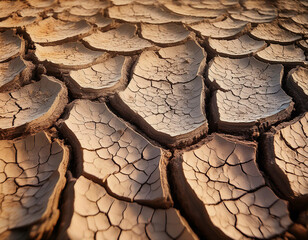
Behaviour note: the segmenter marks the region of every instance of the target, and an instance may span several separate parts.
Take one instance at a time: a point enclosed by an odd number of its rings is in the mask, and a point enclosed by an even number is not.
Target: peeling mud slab
[[[19,17],[18,15],[14,15],[2,21],[0,21],[0,29],[3,28],[14,28],[23,27],[32,23],[38,19],[36,16]]]
[[[1,191],[0,196],[1,205],[0,210],[0,222],[1,220],[0,235],[0,239],[39,239],[46,238],[51,235],[53,228],[56,224],[60,214],[58,206],[60,195],[66,182],[65,175],[69,157],[69,149],[58,140],[50,138],[46,132],[39,132],[37,134],[20,139],[12,140],[0,140],[0,187]]]
[[[81,176],[76,182],[75,187],[74,212],[70,226],[67,232],[69,238],[73,240],[82,239],[143,239],[174,239],[183,240],[198,239],[176,209],[172,208],[166,209],[155,209],[138,204],[119,200],[109,195],[103,187]]]
[[[119,6],[115,6],[108,8],[109,17],[112,18],[134,23],[140,23],[138,22],[157,24],[172,23],[176,22],[191,23],[200,21],[204,18],[196,17],[185,16],[181,16],[174,14],[169,11],[164,10],[160,7],[156,6],[150,6],[139,4],[129,4],[127,5]]]
[[[283,195],[290,200],[301,197],[305,199],[302,205],[297,204],[297,208],[304,209],[307,207],[308,195],[308,112],[287,123],[283,123],[272,129],[272,131],[265,134],[262,141],[264,157],[262,160],[268,175],[273,181]]]
[[[207,121],[205,115],[204,99],[205,91],[202,75],[205,65],[206,53],[194,40],[190,40],[186,43],[175,47],[163,48],[157,52],[151,51],[147,51],[143,52],[133,68],[132,78],[125,91],[119,93],[110,99],[112,106],[119,112],[121,116],[138,125],[147,135],[161,143],[168,146],[184,145],[189,144],[207,133]]]
[[[0,63],[0,92],[8,91],[19,87],[28,83],[32,77],[32,72],[34,68],[34,66],[31,62],[25,61],[19,57],[16,58],[11,60],[7,62]]]
[[[298,34],[308,34],[308,28],[307,28],[300,24],[298,24],[291,19],[283,19],[279,20],[279,25],[283,26],[281,27],[293,33]]]
[[[236,39],[230,40],[225,40],[215,39],[209,38],[209,45],[212,49],[218,53],[223,56],[228,56],[241,57],[245,56],[250,55],[266,47],[266,43],[263,41],[258,41],[251,38],[247,35],[242,35],[242,36]]]
[[[220,57],[215,57],[209,64],[208,75],[208,79],[213,88],[217,88],[211,100],[212,119],[217,128],[226,132],[258,134],[257,132],[270,125],[290,117],[294,104],[289,96],[281,89],[281,82],[283,74],[283,66],[278,64],[274,65],[270,65],[259,61],[252,57],[239,59],[235,59]]]
[[[283,29],[279,26],[277,22],[272,22],[274,23],[268,23],[260,24],[249,33],[256,38],[263,40],[270,41],[268,42],[285,43],[291,43],[301,39],[301,36],[293,33],[289,31]]]
[[[192,150],[175,153],[176,158],[171,163],[169,171],[171,172],[171,184],[173,184],[177,201],[181,206],[185,214],[201,233],[203,238],[210,239],[259,239],[270,238],[285,232],[292,223],[290,220],[286,202],[278,198],[266,184],[258,168],[256,162],[256,153],[257,147],[255,143],[242,141],[218,134],[214,134],[208,138],[206,142],[200,144]],[[209,228],[204,228],[205,224]]]
[[[277,17],[277,13],[274,11],[275,12],[270,12],[263,14],[256,10],[244,10],[246,11],[236,12],[232,13],[231,16],[234,19],[242,21],[246,21],[252,23],[266,23],[271,22]]]
[[[79,21],[74,23],[61,21],[56,19],[52,17],[50,17],[36,23],[30,25],[26,27],[26,31],[30,36],[33,42],[38,43],[42,45],[51,45],[60,44],[65,42],[79,39],[89,34],[92,29],[90,25],[84,20]]]
[[[168,46],[172,44],[179,43],[184,41],[189,37],[190,33],[182,24],[173,23],[170,23],[166,24],[159,24],[161,25],[153,24],[141,24],[141,33],[142,37],[151,41],[157,44],[162,45]]]
[[[308,80],[307,82],[308,76],[308,69],[303,67],[299,67],[292,69],[288,74],[286,85],[289,94],[293,96],[295,99],[295,101],[299,106],[302,111],[308,111]]]
[[[244,26],[242,27],[234,28],[236,27],[230,28],[224,28],[216,27],[213,23],[204,21],[203,22],[189,25],[192,29],[198,32],[204,37],[210,37],[216,39],[223,39],[233,37],[240,33],[244,28]]]
[[[110,51],[120,53],[134,53],[145,49],[154,46],[148,41],[138,37],[136,33],[137,29],[136,25],[128,24],[121,24],[118,28],[105,32],[97,31],[89,36],[83,39],[87,44],[93,48],[101,50]]]
[[[171,205],[168,185],[165,171],[166,157],[162,149],[154,146],[143,137],[127,126],[113,114],[108,109],[104,103],[96,103],[85,100],[79,100],[70,105],[70,110],[64,121],[60,125],[60,129],[66,137],[68,137],[73,144],[76,157],[82,173],[96,178],[105,183],[112,193],[126,200],[144,202],[151,205],[165,207]]]
[[[43,75],[40,81],[25,86],[13,92],[0,93],[0,138],[10,138],[12,137],[50,127],[56,120],[59,117],[67,103],[67,90],[64,84],[53,77]]]
[[[3,18],[9,17],[13,12],[20,10],[26,7],[27,5],[24,3],[20,1],[7,1],[5,0],[0,2],[0,10],[1,8],[0,15],[0,19]]]
[[[129,57],[117,56],[113,58],[109,58],[103,62],[95,65],[89,68],[71,71],[65,77],[65,81],[69,87],[70,91],[75,97],[93,99],[110,95],[121,90],[124,90],[128,82],[128,74],[131,64],[132,59]]]
[[[38,44],[35,44],[36,49],[35,51],[35,55],[38,61],[44,64],[47,68],[54,69],[59,69],[57,68],[66,69],[79,69],[89,67],[106,59],[108,55],[102,51],[94,51],[87,48],[82,44],[78,42],[71,42],[69,43],[65,43],[61,45],[51,46],[42,46]]]
[[[23,55],[25,50],[25,44],[23,40],[15,34],[13,30],[7,30],[7,31],[0,33],[0,47],[1,45],[0,52],[0,62],[6,61],[13,58],[18,56],[19,55]]]
[[[288,65],[289,64],[307,64],[306,58],[304,52],[301,48],[296,47],[294,44],[290,45],[289,45],[270,44],[268,47],[261,51],[256,54],[257,57],[264,61],[272,63],[280,63]]]
[[[164,7],[165,7],[170,11],[180,15],[189,16],[201,17],[210,18],[215,18],[220,16],[226,13],[226,9],[222,9],[198,8],[191,7],[190,5],[181,4],[177,4],[171,1],[167,1],[167,3],[164,3]]]
[[[85,20],[96,26],[101,29],[105,28],[109,26],[113,23],[113,20],[109,18],[104,17],[103,14],[99,13],[93,16],[89,16],[83,17],[85,16],[79,16],[73,15],[66,11],[64,12],[62,12],[56,15],[57,17],[57,19],[59,19],[63,21],[76,22],[83,20]]]

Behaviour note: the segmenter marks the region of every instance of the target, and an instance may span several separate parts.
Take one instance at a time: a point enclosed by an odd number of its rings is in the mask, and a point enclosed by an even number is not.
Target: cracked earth
[[[14,1],[2,0],[0,4],[0,239],[58,239],[84,240],[99,239],[180,239],[238,240],[247,239],[308,240],[308,0],[302,0],[107,0],[20,0]]]

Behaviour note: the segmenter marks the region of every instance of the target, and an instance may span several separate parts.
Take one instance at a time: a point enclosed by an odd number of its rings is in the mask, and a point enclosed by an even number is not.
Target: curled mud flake
[[[142,37],[151,41],[157,44],[166,45],[177,43],[181,42],[185,40],[189,37],[190,33],[182,24],[170,23],[166,24],[157,25],[153,24],[141,24],[141,33]]]
[[[56,4],[57,1],[55,0],[27,0],[27,1],[32,7],[39,8],[45,8],[53,6],[55,4]]]
[[[188,23],[198,22],[204,19],[199,17],[181,16],[177,15],[165,10],[160,7],[154,5],[132,4],[128,4],[130,5],[115,6],[108,8],[109,16],[111,18],[122,20],[129,22],[136,23],[140,23],[138,22],[157,24],[170,23],[179,22]]]
[[[308,76],[308,69],[300,66],[296,67],[298,68],[293,69],[289,72],[288,77],[286,82],[286,86],[288,90],[288,93],[294,97],[295,101],[303,111],[307,111],[308,109],[308,104],[307,106],[308,98],[308,80],[307,82]]]
[[[191,143],[194,139],[206,134],[207,130],[207,122],[204,111],[204,95],[205,87],[201,76],[205,66],[206,52],[194,41],[190,40],[184,44],[175,47],[163,48],[157,52],[151,51],[147,51],[143,52],[134,67],[132,78],[127,88],[111,99],[111,104],[124,117],[128,117],[136,124],[147,134],[163,144],[171,146]]]
[[[64,78],[74,96],[81,98],[95,98],[109,95],[120,90],[124,90],[126,85],[128,81],[127,77],[129,68],[131,63],[131,58],[122,56],[117,56],[113,58],[109,58],[103,62],[92,66],[88,68],[72,71]]]
[[[157,3],[157,0],[111,0],[113,4],[118,6],[121,5],[126,5],[130,4],[137,3],[145,5],[153,5]]]
[[[238,11],[231,13],[231,17],[234,19],[238,20],[245,21],[252,23],[265,23],[272,22],[277,16],[277,12],[270,12],[260,13],[260,11],[254,10],[244,10],[246,11],[238,12]]]
[[[87,22],[82,20],[74,23],[70,22],[66,22],[50,17],[43,20],[28,26],[26,28],[27,33],[29,34],[33,42],[42,44],[43,45],[58,44],[70,40],[75,40],[83,37],[89,34],[92,28]]]
[[[288,18],[289,19],[280,19],[279,21],[279,25],[281,25],[281,27],[293,33],[298,34],[302,34],[307,35],[308,33],[308,28],[307,28],[302,25],[298,24],[292,20]]]
[[[2,21],[0,21],[0,29],[3,28],[14,28],[23,27],[32,23],[36,21],[38,17],[34,16],[20,17],[16,15],[14,15]]]
[[[74,211],[71,223],[68,229],[68,235],[71,240],[80,239],[151,239],[198,239],[176,209],[172,208],[166,209],[155,209],[135,203],[127,202],[119,200],[110,196],[103,187],[81,176],[76,182],[74,189],[75,189]]]
[[[25,45],[24,40],[19,37],[15,34],[13,30],[8,30],[4,32],[1,32],[0,35],[0,47],[1,45],[0,52],[0,62],[6,61],[19,55],[23,55],[25,50]]]
[[[212,100],[213,119],[219,129],[232,132],[237,131],[241,132],[258,128],[262,128],[262,123],[266,126],[289,117],[293,108],[293,103],[291,99],[281,88],[281,81],[283,74],[283,65],[270,65],[259,61],[252,57],[238,59],[234,59],[219,57],[215,57],[209,65],[208,78],[211,83],[218,88]]]
[[[308,52],[308,39],[303,40],[299,41],[299,45],[306,51],[304,52]]]
[[[259,39],[260,39],[272,42],[281,43],[290,43],[295,41],[301,39],[301,36],[293,33],[289,31],[283,29],[279,26],[277,22],[273,23],[266,23],[260,24],[250,32],[251,35]]]
[[[282,193],[289,199],[306,196],[306,203],[308,198],[308,113],[306,113],[288,123],[283,123],[274,128],[271,132],[267,133],[263,141],[264,152],[265,154],[264,164],[268,174],[272,179]],[[305,205],[300,207],[305,208]]]
[[[64,84],[53,77],[43,75],[40,81],[25,86],[13,92],[0,93],[0,137],[10,137],[30,132],[36,131],[40,129],[47,128],[51,126],[61,114],[67,102],[67,90]]]
[[[11,14],[28,6],[24,3],[20,1],[11,1],[3,0],[5,1],[0,1],[0,19],[3,18],[9,17]]]
[[[245,35],[233,40],[223,40],[213,39],[209,38],[209,43],[210,47],[216,51],[218,53],[228,56],[246,56],[256,52],[266,47],[266,43],[263,41],[258,41],[251,38],[247,35]]]
[[[52,46],[42,46],[38,44],[35,44],[36,48],[35,55],[37,57],[38,61],[46,63],[47,68],[50,67],[58,67],[66,69],[79,69],[89,67],[94,64],[104,60],[107,56],[106,52],[100,51],[94,51],[87,48],[82,44],[78,42],[71,42],[69,43],[65,43],[60,45]]]
[[[289,45],[270,44],[268,47],[261,51],[257,53],[257,57],[265,61],[275,63],[291,64],[302,63],[306,63],[306,58],[304,52],[301,48],[296,47],[294,44],[290,45]]]
[[[202,36],[207,37],[215,38],[220,39],[233,37],[241,32],[244,28],[244,26],[235,28],[237,27],[224,28],[215,26],[214,23],[204,21],[204,22],[199,23],[195,24],[191,24],[190,27],[194,30],[200,33]]]
[[[39,132],[37,134],[16,140],[0,140],[0,157],[1,167],[0,174],[6,176],[1,179],[0,187],[1,191],[0,198],[1,201],[0,214],[1,225],[0,230],[0,235],[1,239],[15,239],[17,233],[24,232],[22,239],[40,239],[44,236],[50,236],[57,222],[59,215],[58,205],[61,192],[65,185],[66,180],[65,175],[69,158],[69,149],[57,140],[51,140],[49,136],[44,132]]]
[[[248,23],[249,22],[245,21],[235,20],[229,17],[226,17],[225,19],[218,21],[212,22],[213,26],[217,27],[215,28],[226,29],[237,29],[245,27]]]
[[[177,4],[172,1],[166,1],[166,3],[164,3],[164,7],[165,7],[172,12],[173,12],[180,15],[189,16],[201,17],[210,18],[215,18],[220,16],[226,13],[226,10],[224,9],[219,9],[201,8],[196,8],[189,6],[191,5]]]
[[[69,9],[73,7],[81,8],[90,10],[92,9],[96,9],[103,10],[109,6],[110,5],[108,1],[92,0],[83,1],[75,0],[60,0],[59,2],[61,7],[65,7]]]
[[[101,29],[105,28],[109,26],[113,23],[113,20],[109,18],[104,17],[101,13],[99,13],[93,16],[83,17],[85,16],[79,16],[73,15],[66,11],[58,14],[57,15],[57,19],[63,20],[64,21],[75,22],[83,20],[85,20]]]
[[[247,9],[248,10],[257,10],[261,13],[270,13],[275,14],[276,9],[274,5],[270,1],[264,0],[246,0],[246,1],[242,3],[243,7]]]
[[[295,15],[297,16],[292,17],[292,20],[297,23],[305,26],[308,26],[308,14],[306,13],[303,13],[299,14]]]
[[[34,67],[34,65],[29,62],[25,61],[19,57],[16,58],[11,60],[7,62],[1,63],[0,64],[0,92],[7,91],[11,90],[15,88],[28,83],[32,76],[32,72]]]
[[[137,52],[153,46],[149,41],[143,39],[138,37],[136,33],[137,29],[136,25],[126,24],[121,24],[118,28],[105,32],[97,31],[89,36],[82,39],[87,43],[93,48],[103,50],[116,52],[131,53]]]
[[[117,195],[133,201],[139,201],[146,202],[155,206],[170,206],[169,197],[169,193],[162,164],[164,164],[164,156],[162,150],[154,146],[144,138],[127,126],[119,119],[107,109],[105,103],[96,103],[83,100],[79,100],[73,104],[68,116],[61,124],[61,131],[74,142],[78,142],[74,146],[80,162],[83,166],[84,173],[95,177],[106,183],[111,192]]]
[[[249,239],[251,238],[266,239],[285,232],[291,224],[286,202],[279,199],[265,183],[264,179],[257,167],[256,158],[256,153],[257,147],[255,143],[241,141],[230,138],[223,135],[213,134],[208,141],[196,149],[183,153],[182,157],[177,158],[179,162],[171,164],[171,171],[184,171],[172,180],[178,190],[178,199],[179,203],[186,204],[185,195],[185,191],[193,191],[198,199],[201,200],[203,207],[207,212],[198,219],[193,219],[200,214],[203,210],[196,205],[186,206],[190,211],[186,214],[193,215],[192,221],[202,221],[196,225],[202,228],[205,224],[210,227],[205,230],[200,229],[204,234],[203,238],[208,237],[211,239],[225,239],[226,236],[232,239]],[[224,237],[216,230],[211,233],[212,229],[216,227],[225,235]],[[191,197],[190,202],[194,203],[193,197]],[[179,179],[180,175],[185,179]]]
[[[201,1],[179,0],[181,1],[177,1],[178,3],[177,7],[181,6],[179,5],[184,5],[184,9],[186,6],[188,9],[205,10],[205,12],[208,10],[222,10],[226,9],[230,7],[236,7],[237,3],[236,1],[226,1],[217,1],[213,0]],[[166,0],[161,0],[162,2],[162,4],[167,3],[169,3],[170,9],[171,11],[172,9],[171,8],[174,2],[175,1],[170,0],[164,1]]]

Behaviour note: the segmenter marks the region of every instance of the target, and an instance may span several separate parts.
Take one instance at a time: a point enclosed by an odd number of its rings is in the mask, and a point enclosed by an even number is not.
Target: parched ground
[[[111,0],[24,0],[16,1],[2,0],[0,4],[0,239],[15,240],[31,239],[82,240],[100,239],[113,240],[147,239],[160,240],[179,239],[234,240],[251,239],[308,240],[308,0]]]

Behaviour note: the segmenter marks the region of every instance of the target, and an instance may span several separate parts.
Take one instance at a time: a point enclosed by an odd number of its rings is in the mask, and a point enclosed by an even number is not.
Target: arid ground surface
[[[27,239],[119,239],[123,240],[136,239],[210,239],[261,239],[308,240],[308,1],[304,0],[134,0],[85,0],[38,0],[0,1],[0,239],[20,240]]]

